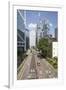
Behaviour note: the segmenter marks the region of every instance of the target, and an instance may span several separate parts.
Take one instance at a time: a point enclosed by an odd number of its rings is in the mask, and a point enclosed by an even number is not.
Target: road
[[[25,58],[24,63],[22,63],[21,67],[17,75],[17,79],[19,80],[23,80],[34,79],[39,79],[52,78],[57,78],[58,77],[57,72],[46,60],[39,57],[38,58],[38,53],[34,50],[33,49],[32,53],[30,53],[26,59]]]

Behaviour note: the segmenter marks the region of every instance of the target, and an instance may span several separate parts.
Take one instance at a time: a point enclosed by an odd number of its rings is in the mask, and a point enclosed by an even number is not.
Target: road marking
[[[31,77],[31,75],[29,75],[28,74],[27,79],[30,79]]]
[[[27,63],[28,66],[31,66],[29,65],[31,64]]]
[[[51,74],[51,71],[49,70],[44,71],[48,74]]]
[[[18,80],[21,80],[23,76],[25,69],[26,63],[27,65],[28,60],[31,60],[31,55],[30,57],[28,56],[29,59],[26,60],[19,73],[17,77]]]
[[[35,72],[35,69],[31,69],[30,72],[33,73]]]
[[[49,78],[53,78],[54,76],[53,75],[49,75]]]
[[[40,69],[39,74],[42,74],[42,71]]]

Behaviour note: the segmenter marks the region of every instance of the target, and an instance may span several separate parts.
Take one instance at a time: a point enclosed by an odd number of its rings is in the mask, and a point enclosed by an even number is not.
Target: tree
[[[41,38],[38,43],[37,48],[41,51],[41,55],[46,58],[47,57],[51,57],[52,53],[52,49],[51,51],[52,47],[52,45],[53,44],[49,43],[49,39],[47,38]]]

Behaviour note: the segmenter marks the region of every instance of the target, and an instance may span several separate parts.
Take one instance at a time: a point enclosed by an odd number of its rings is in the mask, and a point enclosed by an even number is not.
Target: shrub
[[[46,58],[47,57],[52,57],[52,43],[49,43],[49,39],[47,38],[41,38],[38,43],[37,46],[37,48],[41,51],[41,55]]]
[[[47,60],[56,70],[58,67],[58,58],[56,57],[52,58],[47,58]]]

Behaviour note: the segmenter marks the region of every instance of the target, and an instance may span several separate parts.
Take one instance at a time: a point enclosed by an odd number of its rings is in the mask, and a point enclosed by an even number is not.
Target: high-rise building
[[[37,42],[39,42],[39,39],[45,37],[45,38],[48,37],[49,24],[46,19],[44,20],[39,22],[37,25],[36,35],[37,37],[36,36]]]
[[[26,51],[29,47],[29,30],[27,29],[25,30],[26,38]]]
[[[30,30],[30,42],[29,40],[30,44],[30,48],[37,46],[36,45],[36,31],[37,30],[34,29]]]
[[[22,48],[24,52],[25,51],[27,50],[27,46],[28,46],[30,46],[28,44],[29,44],[29,31],[30,30],[26,29],[26,11],[22,10],[17,10],[17,43],[18,51],[20,47],[22,51]],[[28,43],[27,45],[26,45],[27,40],[26,42],[27,37],[28,38]],[[18,38],[18,36],[20,38],[20,42]],[[27,35],[28,35],[28,36],[27,36]]]
[[[37,23],[37,28],[36,33],[37,43],[39,40],[42,36],[42,29],[43,27],[41,21],[38,25]]]
[[[56,26],[55,31],[55,38],[57,42],[58,39],[58,28]]]

